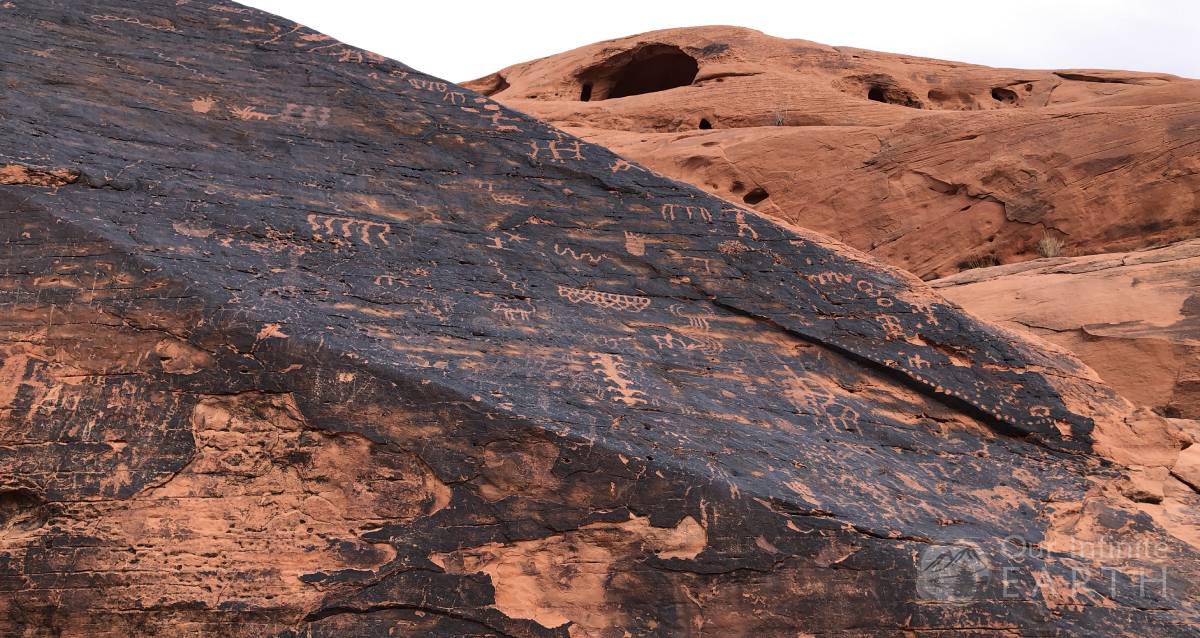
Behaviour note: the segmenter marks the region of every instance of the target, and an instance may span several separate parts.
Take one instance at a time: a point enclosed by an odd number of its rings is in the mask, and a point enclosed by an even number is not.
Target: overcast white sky
[[[998,66],[1025,68],[1101,68],[1159,71],[1200,79],[1200,0],[1005,0],[985,3],[968,0],[690,0],[686,2],[654,0],[535,1],[531,0],[242,0],[247,4],[287,17],[346,42],[401,61],[424,72],[456,82],[473,79],[510,65],[602,40],[670,27],[725,24],[754,28],[775,36]]]

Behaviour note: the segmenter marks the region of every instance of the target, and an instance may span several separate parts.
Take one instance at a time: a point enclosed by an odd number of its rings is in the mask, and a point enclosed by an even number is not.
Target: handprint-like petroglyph
[[[578,289],[560,285],[558,285],[558,294],[574,304],[584,303],[607,309],[612,309],[638,313],[650,306],[652,299],[645,297],[612,293],[586,289]]]
[[[631,255],[640,257],[645,255],[646,240],[644,236],[632,232],[624,231],[625,243],[625,250]]]
[[[635,388],[633,383],[628,376],[628,368],[621,356],[607,353],[592,353],[592,363],[595,370],[604,376],[609,390],[613,395],[612,399],[631,407],[646,403],[643,392]]]
[[[334,216],[311,213],[306,218],[313,232],[313,237],[318,240],[335,239],[339,237],[347,239],[357,239],[367,246],[375,247],[373,240],[380,242],[384,245],[390,246],[388,235],[391,231],[390,224],[346,217]]]

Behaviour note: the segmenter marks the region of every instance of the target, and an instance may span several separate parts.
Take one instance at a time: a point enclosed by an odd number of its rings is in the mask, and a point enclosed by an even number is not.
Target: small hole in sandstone
[[[706,118],[702,118],[699,122],[699,129],[703,130],[707,130],[712,129],[712,125],[710,121]]]
[[[749,205],[755,205],[765,200],[769,197],[769,193],[763,188],[759,187],[752,190],[743,196],[743,201]]]
[[[585,102],[590,101],[592,94],[593,84],[589,82],[590,83],[584,83],[581,90],[580,100]]]
[[[879,102],[887,102],[887,101],[883,87],[876,85],[870,87],[867,97],[871,100]]]

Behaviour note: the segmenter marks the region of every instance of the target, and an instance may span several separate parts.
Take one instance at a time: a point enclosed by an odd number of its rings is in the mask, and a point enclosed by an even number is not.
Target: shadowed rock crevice
[[[581,83],[580,101],[604,100],[664,91],[689,85],[695,80],[699,67],[696,59],[678,47],[661,44],[647,44],[619,54],[581,72],[578,77]]]

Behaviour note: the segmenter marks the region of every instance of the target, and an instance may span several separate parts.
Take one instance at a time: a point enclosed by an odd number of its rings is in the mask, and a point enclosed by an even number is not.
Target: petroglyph
[[[298,126],[313,125],[319,127],[323,127],[329,124],[332,109],[328,107],[288,103],[279,116],[281,120]]]
[[[852,274],[837,272],[830,272],[828,271],[812,275],[807,275],[806,278],[809,282],[820,286],[824,286],[835,283],[844,284],[850,284],[853,280]]]
[[[645,255],[646,241],[645,236],[632,232],[624,231],[625,243],[625,250],[631,255],[640,257]]]
[[[624,159],[617,158],[609,168],[612,173],[628,171],[635,168],[645,171],[640,167],[635,165]]]
[[[443,95],[443,101],[453,105],[463,105],[467,103],[467,97],[466,93],[457,91],[446,91]]]
[[[687,351],[699,351],[708,356],[716,356],[724,351],[724,345],[721,340],[704,335],[687,335],[671,332],[660,335],[650,335],[656,346],[659,350],[672,350],[677,349]]]
[[[875,299],[877,304],[882,307],[890,307],[894,304],[893,300],[887,297],[871,282],[867,280],[859,279],[855,285],[856,289]]]
[[[191,102],[191,107],[194,112],[202,114],[207,114],[218,105],[217,99],[210,97],[202,97]]]
[[[450,89],[448,83],[422,78],[408,78],[408,82],[414,89],[434,92],[445,93]]]
[[[321,241],[334,238],[338,236],[347,239],[356,239],[367,246],[375,247],[373,240],[380,242],[384,245],[391,246],[387,236],[391,231],[390,224],[346,217],[334,216],[311,213],[306,218],[313,232],[313,238]]]
[[[827,387],[819,380],[808,376],[802,377],[795,374],[790,367],[786,366],[782,376],[784,380],[784,395],[800,414],[807,414],[826,421],[832,426],[847,431],[856,431],[860,416],[857,411],[841,402],[831,388]]]
[[[908,357],[907,360],[910,367],[917,369],[927,369],[931,367],[931,363],[922,358],[919,354],[915,354]]]
[[[582,153],[582,143],[578,140],[573,140],[565,143],[560,140],[531,140],[529,143],[532,149],[529,158],[536,161],[541,157],[548,157],[549,161],[559,162],[572,161],[581,161],[585,159]]]
[[[699,219],[711,223],[713,220],[712,214],[706,207],[689,205],[673,204],[662,204],[660,208],[660,214],[665,221],[675,221],[684,217],[689,220]]]
[[[611,293],[587,289],[579,289],[558,285],[558,294],[574,304],[584,303],[607,309],[612,309],[639,313],[651,305],[651,298],[637,296]]]
[[[556,243],[553,248],[556,255],[568,257],[574,260],[589,263],[594,266],[598,265],[607,257],[604,255],[595,255],[587,250],[579,254],[572,247],[561,247]]]
[[[672,249],[665,251],[672,257],[686,263],[688,268],[708,274],[713,272],[710,259],[684,255]]]
[[[744,211],[738,210],[735,209],[735,220],[738,230],[738,237],[740,238],[747,237],[753,240],[758,240],[758,234],[749,224],[746,220]]]
[[[231,109],[230,112],[237,118],[248,121],[268,121],[278,116],[275,114],[268,114],[259,112],[255,106],[244,106]]]
[[[508,322],[514,322],[527,323],[530,319],[532,314],[531,310],[516,308],[502,304],[497,303],[492,306],[492,311],[503,316]]]
[[[711,310],[704,308],[700,309],[694,314],[685,312],[686,307],[681,304],[673,304],[668,307],[668,311],[674,316],[687,319],[692,328],[707,332],[710,330],[709,317],[714,316]]]
[[[643,392],[635,388],[633,383],[628,376],[628,367],[621,356],[607,353],[592,353],[592,363],[595,370],[604,376],[609,390],[613,393],[612,399],[631,407],[646,403]]]
[[[149,29],[160,31],[175,33],[181,33],[176,27],[168,21],[164,20],[158,20],[159,24],[144,22],[138,18],[113,15],[91,15],[90,19],[97,23],[110,22],[121,22],[135,25]]]
[[[906,339],[906,333],[901,323],[894,316],[882,314],[876,316],[876,320],[883,327],[886,338],[890,340],[902,339]]]

